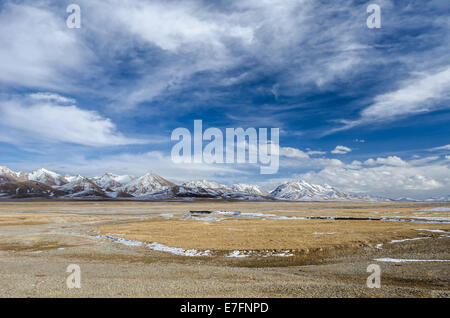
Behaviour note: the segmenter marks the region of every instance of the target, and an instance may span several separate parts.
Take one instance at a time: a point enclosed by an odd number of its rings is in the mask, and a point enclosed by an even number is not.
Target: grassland
[[[416,223],[431,220],[444,220],[450,216],[450,203],[359,203],[217,202],[204,200],[193,202],[120,202],[98,201],[86,202],[50,201],[0,202],[0,296],[60,297],[75,296],[203,297],[207,296],[228,297],[322,297],[390,297],[449,297],[449,263],[418,262],[414,263],[379,263],[383,269],[383,288],[376,290],[365,288],[366,267],[376,259],[386,257],[407,259],[450,260],[450,223]],[[168,247],[212,252],[209,256],[193,257],[177,255],[141,246],[130,246],[112,241],[106,236],[148,243],[156,242]],[[84,287],[76,292],[65,287],[65,267],[71,263],[80,264],[84,274]],[[240,216],[214,214],[187,218],[189,210],[240,211]],[[235,250],[255,252],[244,258],[225,257]],[[290,257],[270,256],[288,249]],[[269,250],[274,253],[265,255],[260,253]]]

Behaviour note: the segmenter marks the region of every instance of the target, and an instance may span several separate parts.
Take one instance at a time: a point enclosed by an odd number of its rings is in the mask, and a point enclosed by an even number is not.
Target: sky
[[[392,198],[407,197],[422,199],[450,195],[450,4],[449,0],[408,1],[230,0],[226,1],[88,0],[55,1],[39,0],[22,1],[0,0],[0,164],[15,170],[31,171],[43,167],[64,174],[100,175],[106,172],[139,176],[151,171],[175,182],[202,179],[224,183],[256,183],[268,190],[285,181],[303,179],[311,183],[329,184],[345,191]],[[184,127],[193,132],[194,120],[202,120],[204,128],[280,128],[280,168],[276,174],[261,175],[258,164],[175,164],[170,155],[174,142],[169,139],[174,128]],[[68,28],[66,9],[73,2],[81,8],[81,28]],[[370,14],[365,11],[370,3],[381,7],[381,28],[367,28],[366,21]]]

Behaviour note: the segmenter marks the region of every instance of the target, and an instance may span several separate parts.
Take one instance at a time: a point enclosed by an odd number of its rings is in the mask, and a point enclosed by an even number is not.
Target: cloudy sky
[[[450,2],[446,0],[414,1],[342,1],[284,0],[170,1],[116,0],[90,1],[2,0],[0,6],[0,164],[26,172],[43,166],[57,172],[93,176],[106,172],[140,175],[152,171],[174,181],[203,178],[224,183],[243,182],[258,183],[268,189],[285,180],[302,179],[317,183],[328,183],[343,190],[392,197],[406,196],[420,198],[450,194]],[[175,164],[170,160],[171,132],[178,127],[193,129],[194,119],[202,119],[204,127],[280,128],[280,172],[272,175],[259,175],[259,166],[247,164]],[[366,6],[372,2],[381,6],[381,29],[368,29]],[[81,29],[68,29],[66,8],[73,2],[81,7]]]

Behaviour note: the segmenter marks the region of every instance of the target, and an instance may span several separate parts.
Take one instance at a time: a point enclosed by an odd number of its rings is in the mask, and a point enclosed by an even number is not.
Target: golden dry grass
[[[400,212],[407,212],[422,208],[441,206],[450,206],[450,203],[416,202],[386,202],[378,203],[356,202],[232,202],[216,201],[172,202],[154,202],[132,201],[50,201],[52,200],[40,201],[0,201],[0,213],[14,211],[47,213],[45,212],[77,212],[85,210],[93,213],[100,212],[114,211],[118,213],[141,212],[181,212],[191,210],[202,210],[206,209],[215,210],[237,210],[251,212],[295,211],[302,212],[323,212],[332,211],[354,213],[373,211]]]
[[[98,228],[102,234],[114,233],[118,236],[129,239],[146,242],[158,242],[169,246],[190,249],[226,251],[233,250],[281,250],[285,249],[301,251],[307,251],[311,249],[333,247],[340,248],[357,246],[361,244],[370,246],[395,239],[418,237],[420,232],[416,229],[424,229],[424,224],[398,222],[367,221],[300,220],[272,220],[250,219],[227,219],[222,221],[208,223],[192,220],[151,220],[120,225],[104,226]],[[450,224],[427,224],[426,229],[442,229],[450,231]],[[426,235],[432,235],[429,231]]]
[[[169,246],[189,249],[226,251],[233,250],[288,250],[308,251],[312,249],[356,247],[360,245],[370,246],[396,239],[419,237],[419,228],[450,230],[449,224],[425,224],[405,222],[309,220],[271,220],[236,218],[225,218],[221,221],[208,223],[194,220],[180,220],[181,216],[190,210],[217,210],[268,213],[283,216],[337,216],[378,218],[383,217],[448,216],[450,212],[422,211],[419,209],[450,205],[443,203],[383,203],[313,202],[216,202],[212,201],[176,202],[92,201],[87,202],[53,201],[31,201],[27,202],[0,202],[0,226],[17,225],[33,225],[51,223],[77,223],[92,224],[92,230],[99,230],[103,234],[113,233],[129,239],[147,242],[158,242]],[[160,213],[170,213],[175,216],[171,219],[160,218]],[[437,235],[430,232],[424,232],[425,235]]]
[[[4,226],[25,225],[37,225],[50,223],[48,217],[40,215],[24,215],[10,214],[4,215],[0,215],[0,226]]]

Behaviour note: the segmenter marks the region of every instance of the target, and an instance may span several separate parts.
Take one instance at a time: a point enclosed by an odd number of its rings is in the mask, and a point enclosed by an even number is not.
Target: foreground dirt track
[[[449,219],[450,203],[392,203],[372,204],[368,203],[210,202],[32,202],[0,202],[0,297],[101,297],[108,296],[145,297],[450,297],[450,262],[415,262],[397,263],[374,261],[381,258],[428,260],[450,260],[450,224],[424,221]],[[126,241],[122,244],[112,241],[119,238],[146,243],[156,242],[168,247],[212,252],[207,256],[184,256],[153,249]],[[82,288],[69,290],[66,286],[66,267],[70,264],[79,264],[82,272]],[[379,264],[382,270],[382,286],[379,290],[366,288],[367,266],[374,263]],[[240,211],[241,215],[214,214],[195,217],[185,215],[189,210]],[[237,251],[247,257],[226,257]]]

